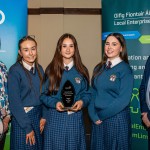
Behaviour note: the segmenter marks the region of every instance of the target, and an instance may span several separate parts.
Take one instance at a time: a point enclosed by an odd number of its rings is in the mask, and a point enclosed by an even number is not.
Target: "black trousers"
[[[6,135],[5,133],[1,141],[0,142],[0,150],[4,150],[4,147]]]

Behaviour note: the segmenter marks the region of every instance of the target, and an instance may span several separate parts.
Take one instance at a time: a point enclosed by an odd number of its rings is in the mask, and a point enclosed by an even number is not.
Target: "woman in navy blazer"
[[[146,63],[144,72],[142,81],[140,87],[139,92],[140,90],[140,100],[141,110],[142,120],[145,125],[148,129],[148,146],[150,150],[150,55]]]

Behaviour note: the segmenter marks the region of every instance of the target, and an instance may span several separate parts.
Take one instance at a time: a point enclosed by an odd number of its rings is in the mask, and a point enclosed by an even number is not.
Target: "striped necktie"
[[[68,71],[69,69],[69,67],[67,66],[65,66],[65,70]]]
[[[33,75],[34,73],[34,67],[31,67],[30,71]]]
[[[111,61],[108,61],[106,65],[106,68],[109,69],[110,69],[112,64]]]

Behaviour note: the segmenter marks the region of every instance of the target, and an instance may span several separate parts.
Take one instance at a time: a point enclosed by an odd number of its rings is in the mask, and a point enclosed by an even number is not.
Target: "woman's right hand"
[[[97,120],[95,123],[97,125],[99,125],[103,122],[101,120]]]
[[[145,113],[142,113],[142,120],[143,122],[146,126],[148,129],[150,126],[150,122],[147,115],[147,112],[143,112]]]
[[[30,133],[26,134],[26,143],[27,145],[29,141],[30,146],[34,145],[35,143],[35,135],[33,129]]]
[[[64,111],[63,107],[64,109],[64,107],[62,103],[61,102],[57,102],[56,106],[56,110],[60,111]]]

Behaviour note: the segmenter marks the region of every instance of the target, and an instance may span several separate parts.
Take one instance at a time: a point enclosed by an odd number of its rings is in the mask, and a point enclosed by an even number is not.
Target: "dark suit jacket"
[[[150,75],[150,55],[146,63],[144,72],[142,81],[140,87],[139,91],[140,101],[141,109],[141,113],[144,112],[148,112],[150,116],[150,110],[148,108],[146,101],[146,94],[148,82]]]

